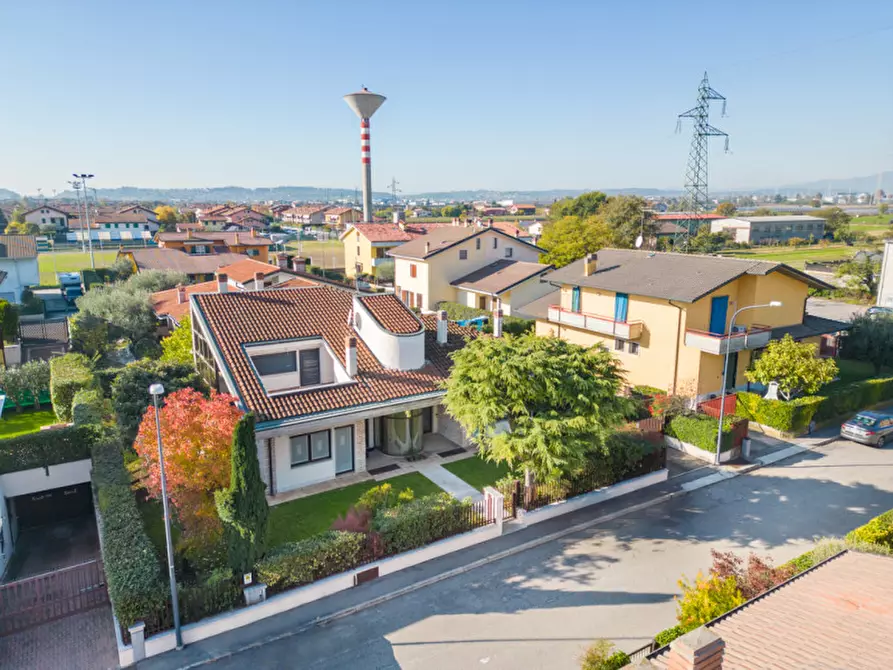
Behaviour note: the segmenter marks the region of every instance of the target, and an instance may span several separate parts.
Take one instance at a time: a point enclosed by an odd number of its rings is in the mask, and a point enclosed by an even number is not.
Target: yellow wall
[[[362,255],[358,257],[357,252],[358,243],[362,254],[363,243],[365,241],[368,245],[368,240],[362,237],[353,227],[344,234],[342,241],[344,249],[345,265],[345,274],[349,277],[356,277],[356,266],[357,262],[363,262]]]

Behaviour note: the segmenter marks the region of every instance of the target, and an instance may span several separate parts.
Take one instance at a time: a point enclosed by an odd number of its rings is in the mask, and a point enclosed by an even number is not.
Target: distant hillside
[[[233,201],[238,202],[283,201],[309,201],[336,200],[354,197],[354,189],[322,188],[302,186],[287,186],[256,188],[255,189],[236,186],[229,186],[210,188],[194,188],[168,189],[125,186],[116,188],[97,189],[98,198],[110,201],[217,202]],[[70,199],[76,197],[73,191],[64,191],[56,197]],[[389,197],[387,193],[374,193],[375,198]]]
[[[0,200],[20,200],[20,195],[8,189],[0,188]]]
[[[546,203],[567,197],[575,197],[585,192],[593,190],[599,190],[609,195],[621,194],[647,196],[676,196],[679,192],[648,188],[635,188],[607,189],[594,187],[590,189],[558,189],[529,191],[469,190],[438,192],[426,192],[408,195],[404,197],[415,200],[454,201],[496,201],[512,199],[517,203],[528,201]]]

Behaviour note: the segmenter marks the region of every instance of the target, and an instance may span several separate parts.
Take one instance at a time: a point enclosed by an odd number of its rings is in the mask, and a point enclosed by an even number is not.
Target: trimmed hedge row
[[[93,426],[72,426],[45,430],[0,440],[0,474],[25,470],[90,458],[91,448],[98,438],[98,431]]]
[[[718,427],[718,420],[704,414],[691,414],[689,415],[677,415],[670,419],[665,426],[665,434],[709,452],[715,453],[716,447]],[[721,451],[729,451],[733,446],[733,436],[731,431],[740,418],[734,415],[723,417],[723,436],[721,444]]]
[[[100,390],[96,388],[78,390],[73,399],[72,406],[72,419],[74,424],[78,426],[85,425],[100,424],[103,420],[105,400]]]
[[[893,549],[893,510],[890,510],[870,520],[870,521],[847,534],[846,539],[847,541],[864,543],[883,546],[889,549]]]
[[[50,364],[51,379],[50,386],[50,391],[53,408],[58,419],[63,422],[70,422],[72,418],[72,405],[75,394],[80,390],[85,389],[95,388],[97,383],[91,369],[90,359],[81,354],[70,353],[63,356],[51,359]]]
[[[380,510],[373,519],[372,530],[379,535],[384,552],[389,555],[411,550],[459,533],[469,529],[469,523],[472,505],[470,500],[460,501],[445,492],[419,498],[400,506]]]
[[[820,422],[829,421],[893,398],[893,378],[877,378],[852,383],[834,388],[829,394],[821,396],[808,396],[787,401],[779,400],[767,400],[757,394],[745,392],[738,392],[737,413],[743,417],[786,433],[800,433],[806,430],[812,421]]]
[[[162,580],[160,565],[153,545],[146,533],[130,483],[130,479],[117,444],[110,440],[101,440],[93,448],[93,481],[97,494],[103,557],[109,592],[115,614],[122,626],[126,628],[162,607],[167,599]]]
[[[267,554],[256,566],[259,580],[275,591],[311,583],[315,581],[356,567],[362,563],[366,549],[366,536],[362,533],[343,531],[328,531],[303,540],[282,545]]]

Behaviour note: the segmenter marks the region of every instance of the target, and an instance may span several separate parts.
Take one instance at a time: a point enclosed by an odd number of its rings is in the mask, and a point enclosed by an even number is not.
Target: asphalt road
[[[694,492],[649,509],[493,563],[325,626],[243,652],[209,666],[215,670],[250,668],[316,668],[337,669],[400,668],[423,670],[475,668],[578,668],[579,653],[596,637],[611,638],[621,649],[632,650],[646,643],[654,633],[673,624],[679,577],[710,567],[710,549],[767,552],[779,563],[804,552],[817,536],[838,536],[893,506],[893,448],[879,450],[837,441],[817,451]]]

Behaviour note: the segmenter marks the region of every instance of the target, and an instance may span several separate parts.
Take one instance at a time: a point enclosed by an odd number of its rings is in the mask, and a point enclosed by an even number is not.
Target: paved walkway
[[[462,500],[466,498],[470,498],[475,501],[483,500],[483,496],[482,492],[475,489],[463,480],[438,464],[427,464],[418,468],[418,472],[436,484],[455,498]]]

